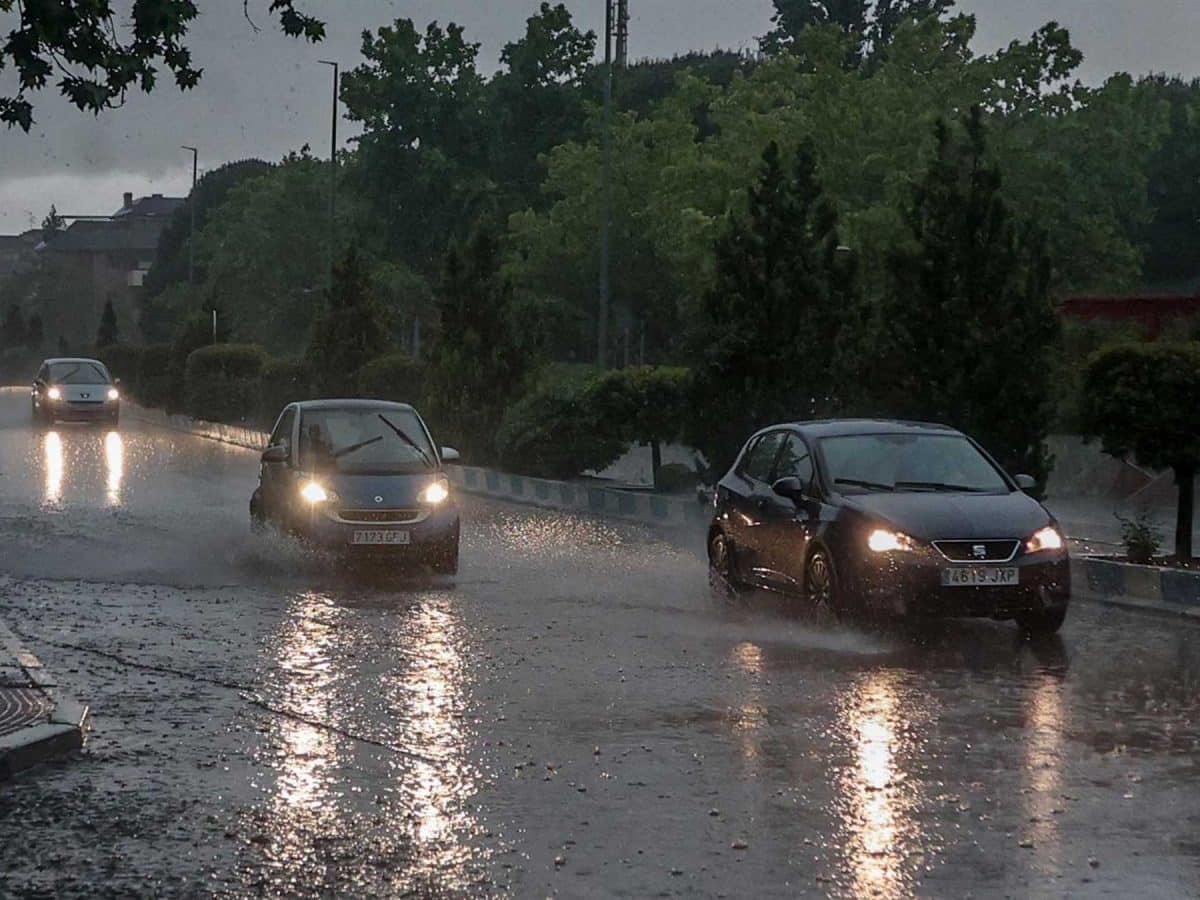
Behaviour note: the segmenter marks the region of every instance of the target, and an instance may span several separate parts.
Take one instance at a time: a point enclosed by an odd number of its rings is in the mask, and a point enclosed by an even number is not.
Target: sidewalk
[[[37,658],[25,649],[9,628],[0,620],[0,781],[7,780],[19,772],[58,754],[78,749],[82,746],[89,710],[64,696]]]

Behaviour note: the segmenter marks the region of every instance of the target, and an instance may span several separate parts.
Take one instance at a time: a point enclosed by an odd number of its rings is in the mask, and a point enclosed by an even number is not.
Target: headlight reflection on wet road
[[[915,711],[902,702],[896,672],[878,671],[869,673],[860,682],[842,713],[843,725],[850,738],[854,763],[842,773],[842,787],[847,803],[847,824],[850,831],[847,853],[851,871],[853,896],[891,898],[911,896],[914,876],[913,865],[909,860],[913,833],[920,831],[912,817],[913,805],[900,763],[905,721],[910,723]]]
[[[62,439],[57,432],[51,431],[44,436],[43,443],[44,491],[44,505],[51,506],[55,505],[61,500],[64,470],[64,459]]]
[[[104,447],[105,453],[106,483],[106,501],[109,506],[119,506],[121,502],[121,491],[124,472],[124,441],[118,432],[113,431],[106,434]]]
[[[1061,811],[1063,783],[1064,715],[1063,686],[1060,678],[1046,674],[1034,685],[1027,701],[1025,725],[1028,737],[1025,743],[1025,796],[1029,823],[1027,837],[1038,850],[1037,863],[1050,876],[1055,876],[1062,865],[1058,815]]]

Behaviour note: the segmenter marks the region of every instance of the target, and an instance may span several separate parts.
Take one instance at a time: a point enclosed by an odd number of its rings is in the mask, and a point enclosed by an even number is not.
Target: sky
[[[480,68],[495,69],[502,45],[519,36],[539,0],[301,0],[299,6],[327,21],[327,39],[317,46],[284,37],[266,12],[267,0],[250,0],[250,12],[258,30],[245,20],[239,0],[199,0],[201,11],[189,39],[195,63],[206,70],[198,88],[180,93],[166,76],[152,95],[131,92],[124,107],[95,116],[73,109],[52,89],[34,95],[36,123],[30,133],[0,128],[0,235],[39,225],[52,203],[67,216],[114,213],[125,190],[139,196],[155,192],[183,195],[191,183],[191,154],[180,145],[199,147],[201,172],[231,160],[254,157],[275,160],[307,143],[320,155],[328,154],[332,75],[319,59],[337,59],[346,69],[358,64],[361,33],[400,18],[459,22],[481,46]],[[1113,71],[1162,72],[1200,78],[1200,57],[1195,52],[1195,36],[1200,33],[1200,3],[1195,0],[959,0],[959,8],[978,17],[977,51],[986,52],[1027,36],[1052,19],[1068,27],[1086,58],[1079,75],[1088,83],[1100,83]],[[631,57],[663,57],[693,49],[752,48],[770,26],[771,0],[631,0]],[[581,27],[603,30],[604,0],[564,0]],[[16,13],[0,14],[0,35],[9,32]],[[0,93],[12,85],[10,73],[0,76]],[[341,143],[353,133],[344,124]]]

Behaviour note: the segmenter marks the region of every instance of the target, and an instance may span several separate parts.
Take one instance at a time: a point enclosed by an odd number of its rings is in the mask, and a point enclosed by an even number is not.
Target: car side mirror
[[[772,488],[775,494],[788,499],[798,504],[806,497],[806,487],[799,477],[790,476],[778,480],[773,484]]]
[[[261,455],[261,461],[268,464],[281,463],[287,462],[289,458],[289,452],[287,447],[283,445],[276,445],[267,448]]]
[[[1026,474],[1019,474],[1015,476],[1014,481],[1021,490],[1027,492],[1036,489],[1037,483],[1035,478]]]
[[[450,447],[441,447],[441,455],[443,462],[453,462],[461,460],[461,455],[458,450]]]

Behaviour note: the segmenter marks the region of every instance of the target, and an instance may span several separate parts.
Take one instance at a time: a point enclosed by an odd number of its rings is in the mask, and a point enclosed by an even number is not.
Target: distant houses
[[[37,312],[44,316],[46,336],[56,340],[60,336],[73,346],[85,346],[93,340],[105,302],[112,300],[123,339],[136,342],[139,338],[137,327],[138,295],[156,256],[159,238],[175,211],[184,205],[185,199],[154,194],[137,199],[126,192],[120,208],[110,215],[71,217],[69,226],[46,237],[40,229],[15,236],[0,236],[0,282],[36,270],[39,276],[32,295],[20,298],[28,313]],[[0,296],[10,293],[0,287]]]

